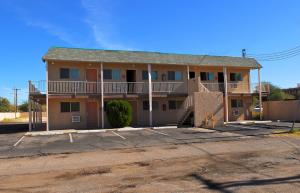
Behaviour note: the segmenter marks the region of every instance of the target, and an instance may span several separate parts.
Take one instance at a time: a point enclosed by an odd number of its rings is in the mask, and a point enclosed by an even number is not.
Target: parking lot
[[[153,129],[146,128],[127,131],[108,130],[104,132],[80,133],[69,133],[57,135],[35,136],[25,136],[25,133],[5,134],[0,135],[0,158],[17,157],[54,154],[61,153],[71,153],[98,150],[96,149],[105,150],[128,148],[134,148],[164,145],[171,145],[194,143],[214,142],[223,141],[242,140],[246,138],[251,138],[268,137],[271,133],[288,131],[291,124],[276,124],[270,123],[268,124],[255,124],[249,125],[231,124],[213,129],[191,128],[175,128]]]

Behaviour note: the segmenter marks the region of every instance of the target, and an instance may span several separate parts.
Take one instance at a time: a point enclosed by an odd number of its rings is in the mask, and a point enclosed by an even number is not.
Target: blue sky
[[[21,100],[26,100],[27,80],[45,80],[45,66],[41,59],[49,47],[53,46],[95,48],[104,49],[116,49],[139,50],[198,54],[241,56],[241,48],[246,48],[248,53],[258,54],[275,52],[289,49],[300,45],[300,1],[296,0],[283,1],[279,0],[186,0],[61,0],[0,0],[0,21],[1,25],[0,46],[1,69],[0,80],[0,96],[12,98],[11,91],[14,86],[21,88]],[[300,82],[300,56],[285,60],[270,62],[263,62],[262,79],[283,87],[293,87]],[[257,82],[256,70],[251,75],[253,82]]]

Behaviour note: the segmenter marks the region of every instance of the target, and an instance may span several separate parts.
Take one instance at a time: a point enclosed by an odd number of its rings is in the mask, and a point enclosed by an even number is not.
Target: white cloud
[[[132,50],[133,49],[120,43],[118,43],[112,40],[112,36],[115,32],[114,26],[113,26],[111,21],[112,19],[113,8],[112,1],[108,1],[102,0],[103,1],[91,0],[82,0],[81,2],[83,7],[86,11],[87,15],[85,19],[86,24],[87,23],[91,30],[93,34],[93,36],[98,46],[102,47],[106,49],[108,49]]]
[[[58,26],[44,21],[40,21],[29,19],[27,18],[25,22],[26,22],[26,25],[40,28],[44,30],[48,33],[71,45],[75,46],[78,45],[73,39],[71,34],[67,33],[64,29]]]

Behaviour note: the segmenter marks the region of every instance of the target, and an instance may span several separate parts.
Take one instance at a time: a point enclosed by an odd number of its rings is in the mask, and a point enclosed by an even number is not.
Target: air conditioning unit
[[[80,121],[80,116],[72,116],[72,123],[79,123]]]

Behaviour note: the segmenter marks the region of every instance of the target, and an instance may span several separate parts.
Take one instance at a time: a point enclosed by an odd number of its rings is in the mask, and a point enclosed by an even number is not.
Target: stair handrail
[[[201,82],[200,80],[199,83],[199,92],[210,92],[209,89],[204,86]]]
[[[194,106],[194,96],[192,93],[191,95],[187,96],[184,101],[180,107],[178,112],[177,115],[177,119],[180,120],[184,115],[188,109]]]

